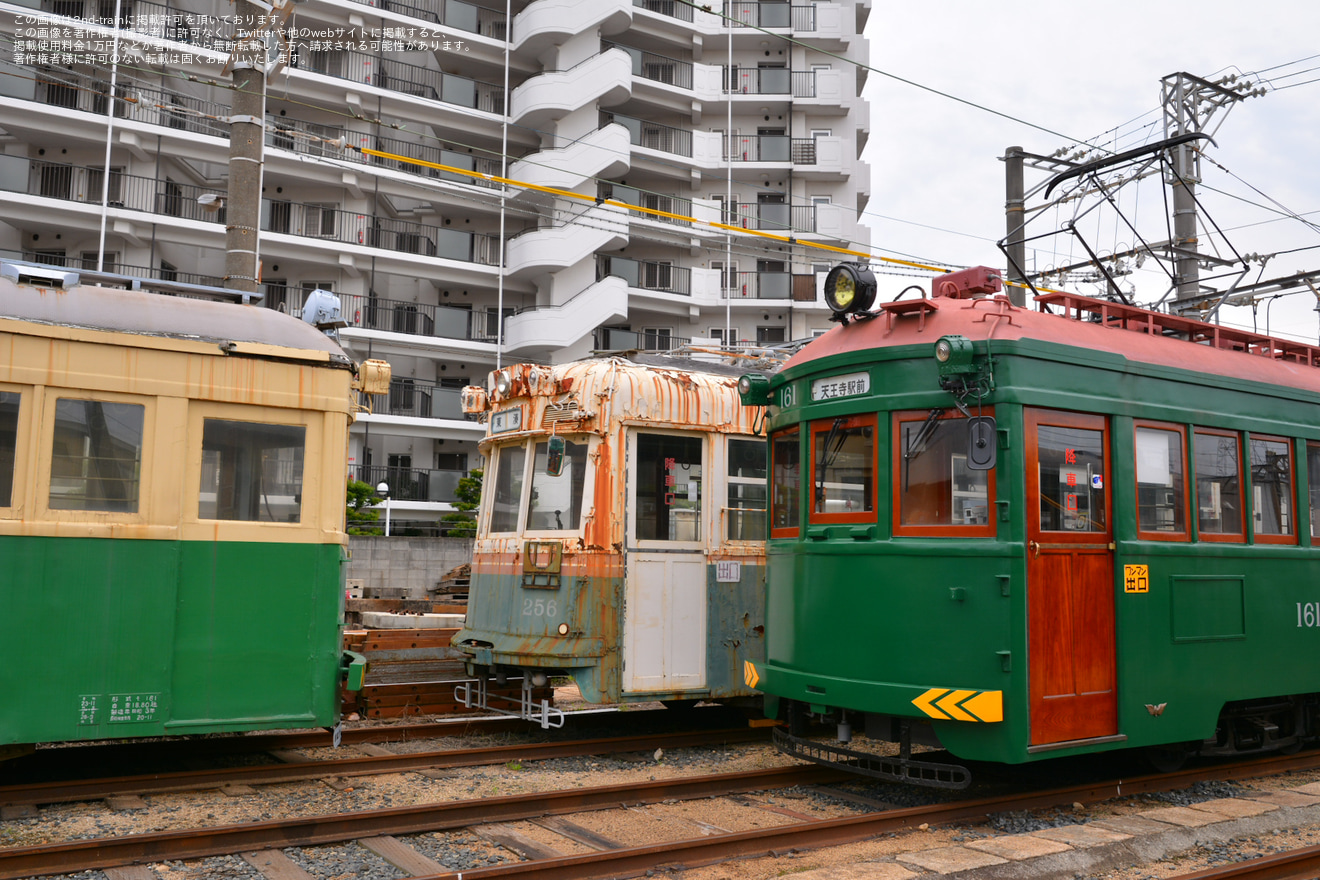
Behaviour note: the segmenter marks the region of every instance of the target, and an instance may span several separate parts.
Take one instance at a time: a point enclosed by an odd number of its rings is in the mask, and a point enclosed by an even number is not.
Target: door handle
[[[1032,554],[1034,559],[1039,556],[1040,548],[1040,544],[1035,541],[1028,541],[1028,547]]]

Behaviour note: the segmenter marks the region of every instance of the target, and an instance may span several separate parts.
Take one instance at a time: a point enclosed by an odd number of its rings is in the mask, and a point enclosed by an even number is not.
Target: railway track
[[[301,760],[296,762],[213,768],[117,777],[28,783],[0,787],[0,807],[57,803],[129,795],[155,794],[242,785],[266,785],[334,777],[349,777],[498,764],[600,754],[622,753],[769,741],[768,728],[737,728],[708,731],[660,733],[645,735],[393,754],[360,755],[330,760]]]
[[[312,847],[356,841],[419,878],[457,877],[398,839],[405,835],[469,828],[499,841],[526,859],[512,864],[462,870],[463,879],[534,876],[543,880],[633,876],[661,866],[688,868],[722,861],[853,843],[888,833],[983,819],[992,814],[1101,802],[1117,796],[1175,790],[1206,779],[1225,780],[1320,768],[1320,755],[1310,754],[1220,765],[1183,772],[1088,783],[1049,790],[815,820],[789,810],[770,808],[791,818],[787,824],[632,846],[608,839],[567,817],[582,813],[806,786],[817,787],[853,778],[825,767],[805,766],[518,795],[234,825],[219,828],[182,830],[0,850],[0,880],[155,862],[241,854],[253,864],[286,860],[281,851],[290,847]],[[529,820],[590,848],[590,852],[568,855],[518,839],[504,824]],[[1293,874],[1263,874],[1251,876],[1297,876]]]

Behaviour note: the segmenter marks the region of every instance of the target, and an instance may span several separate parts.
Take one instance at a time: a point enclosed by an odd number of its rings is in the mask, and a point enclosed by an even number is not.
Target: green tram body
[[[268,309],[101,287],[8,265],[0,284],[0,565],[0,609],[9,664],[5,709],[0,714],[0,754],[22,753],[34,743],[336,725],[341,681],[362,664],[342,652],[345,460],[354,368],[335,343],[307,324]]]
[[[759,672],[769,715],[832,720],[879,740],[942,746],[962,759],[1014,763],[1106,750],[1151,746],[1173,754],[1242,752],[1287,747],[1319,732],[1320,641],[1320,415],[1320,350],[1079,297],[1053,297],[1054,306],[1091,320],[1013,308],[1001,297],[888,303],[873,317],[834,329],[799,352],[770,383],[771,538],[767,546],[767,658]],[[933,355],[937,339],[964,336],[985,392],[978,404],[996,419],[997,464],[985,474],[984,504],[958,522],[930,522],[929,511],[950,512],[976,476],[961,470],[962,439],[942,447],[908,444],[933,407],[965,426]],[[873,484],[865,482],[857,455],[853,475],[831,472],[820,451],[830,426],[874,420]],[[1079,464],[1055,466],[1059,437],[1103,440],[1089,468],[1085,506],[1108,513],[1103,529],[1062,486]],[[813,485],[814,467],[843,482],[854,478],[853,499],[871,491],[874,509],[848,513],[829,507],[840,486]],[[1233,487],[1227,462],[1236,439],[1243,533],[1229,536]],[[834,761],[860,749],[802,749],[804,738],[783,737],[781,747],[813,760]],[[911,474],[931,451],[948,455],[948,482]],[[886,767],[873,774],[921,782],[921,773]],[[1160,335],[1172,325],[1201,338],[1199,343]],[[1155,444],[1181,432],[1181,452]],[[964,400],[972,416],[979,414],[975,394]],[[1191,454],[1198,441],[1215,454]],[[1180,507],[1184,535],[1174,528]]]
[[[460,689],[459,698],[476,708],[519,715],[548,727],[563,724],[562,712],[541,702],[550,676],[572,676],[585,700],[594,703],[755,699],[744,670],[763,655],[765,439],[756,433],[764,409],[741,405],[734,370],[689,359],[637,355],[593,358],[556,366],[512,365],[491,375],[489,389],[471,386],[464,391],[464,411],[485,414],[489,431],[481,446],[487,459],[465,624],[452,641],[478,682]],[[488,691],[488,680],[522,679],[521,696],[505,697]],[[565,442],[562,472],[549,474],[550,438]]]

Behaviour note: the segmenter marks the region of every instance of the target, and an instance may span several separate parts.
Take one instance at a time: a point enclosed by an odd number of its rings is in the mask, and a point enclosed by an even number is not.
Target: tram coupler
[[[509,696],[489,692],[490,679],[486,676],[479,677],[474,681],[461,683],[454,690],[456,702],[468,708],[473,708],[497,714],[512,716],[538,724],[544,729],[563,728],[565,721],[565,712],[551,705],[548,699],[535,700],[533,696],[534,686],[529,675],[522,676],[520,696]],[[493,705],[492,700],[498,700],[513,704],[513,710]]]

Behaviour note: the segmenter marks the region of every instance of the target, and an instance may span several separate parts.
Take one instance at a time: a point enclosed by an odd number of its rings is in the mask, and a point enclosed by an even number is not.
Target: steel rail
[[[505,822],[667,800],[687,800],[740,792],[818,784],[850,778],[845,773],[812,766],[792,767],[509,796],[326,815],[283,821],[267,821],[205,829],[193,829],[0,849],[0,880],[7,880],[170,860],[192,859],[272,848],[312,846],[383,835],[413,834],[495,822]]]
[[[1320,875],[1320,846],[1312,846],[1240,862],[1232,865],[1211,868],[1170,878],[1170,880],[1309,880]]]
[[[433,751],[396,755],[370,756],[281,764],[255,765],[117,777],[0,786],[0,806],[41,804],[95,799],[115,795],[152,794],[203,789],[238,784],[260,785],[323,778],[387,774],[432,769],[499,764],[512,760],[530,761],[589,755],[744,743],[769,740],[769,728],[739,728],[723,730],[651,734],[636,736]]]
[[[1079,785],[1025,795],[1002,796],[948,804],[906,808],[865,815],[789,824],[775,827],[638,847],[415,877],[410,880],[476,880],[533,876],[540,880],[602,880],[634,876],[655,870],[682,870],[739,858],[770,856],[789,851],[850,844],[892,832],[909,830],[922,824],[945,825],[1003,812],[1051,808],[1079,802],[1092,803],[1120,796],[1174,789],[1207,779],[1236,779],[1320,766],[1320,755],[1309,755],[1262,761],[1240,762],[1213,767]],[[1267,875],[1294,878],[1298,874]]]

